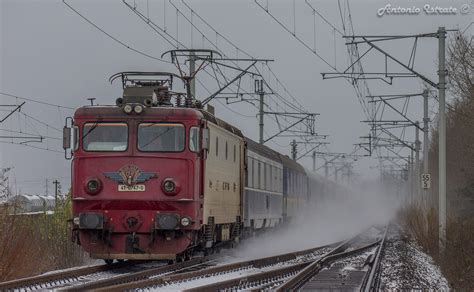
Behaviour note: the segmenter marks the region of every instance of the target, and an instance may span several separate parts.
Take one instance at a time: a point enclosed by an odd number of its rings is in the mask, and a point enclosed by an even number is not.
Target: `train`
[[[63,144],[67,157],[71,159],[72,239],[94,258],[103,259],[108,263],[118,260],[157,260],[180,261],[190,259],[196,252],[213,253],[224,245],[231,246],[259,232],[280,227],[294,219],[311,198],[310,188],[321,185],[314,176],[308,175],[302,166],[288,157],[245,136],[240,129],[216,117],[211,110],[206,110],[194,99],[184,98],[171,90],[173,73],[120,72],[114,78],[121,77],[123,84],[123,94],[114,105],[91,105],[78,108],[65,124]]]

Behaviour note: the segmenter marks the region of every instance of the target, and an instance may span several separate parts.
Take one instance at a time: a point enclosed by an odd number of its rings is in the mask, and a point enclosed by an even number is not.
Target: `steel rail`
[[[55,290],[60,291],[87,291],[99,289],[105,287],[146,279],[151,276],[158,275],[167,275],[183,269],[189,268],[194,266],[203,264],[212,260],[215,256],[210,256],[206,257],[202,257],[196,258],[190,260],[170,265],[166,265],[154,268],[146,269],[142,271],[134,272],[129,273],[112,277],[89,282],[84,284],[60,288]]]
[[[207,268],[195,271],[180,273],[173,273],[168,275],[126,283],[95,289],[95,291],[120,291],[162,285],[170,284],[170,283],[203,276],[226,272],[230,272],[250,267],[258,268],[278,263],[295,259],[299,256],[312,253],[319,250],[333,246],[334,244],[298,251],[279,255],[229,264]],[[299,267],[307,263],[294,265]]]
[[[306,267],[300,271],[293,277],[278,287],[274,290],[278,292],[287,291],[292,291],[296,290],[300,288],[308,281],[314,276],[320,272],[324,266],[332,262],[337,259],[347,257],[359,253],[376,245],[380,243],[380,240],[371,243],[355,249],[344,252],[340,252],[346,249],[351,246],[349,244],[355,239],[350,239],[337,247],[325,256],[318,260],[310,264]]]
[[[284,278],[290,277],[296,274],[292,279],[297,276],[303,271],[305,271],[316,263],[320,263],[322,268],[323,264],[333,261],[341,257],[345,257],[362,251],[378,244],[378,241],[369,244],[359,248],[347,252],[335,253],[336,252],[348,248],[348,243],[355,239],[353,238],[337,246],[321,258],[315,261],[308,261],[301,263],[294,264],[284,267],[262,272],[231,279],[182,290],[187,292],[208,291],[215,291],[228,289],[233,290],[233,288],[237,287],[237,289],[247,289],[248,285],[252,286],[256,282],[259,284],[263,282],[273,282],[284,281]],[[284,291],[294,290],[291,287],[287,289],[282,285],[277,288],[276,292],[282,286]]]
[[[3,282],[0,283],[0,291],[6,291],[11,290],[18,289],[30,286],[42,288],[49,283],[52,282],[62,281],[67,282],[68,280],[77,278],[77,277],[95,273],[113,270],[133,265],[133,263],[125,261],[126,262],[120,262],[109,265],[101,265],[82,267],[54,273],[46,274]]]
[[[383,251],[384,251],[385,245],[386,240],[390,224],[388,224],[385,231],[384,235],[378,248],[376,256],[371,265],[370,273],[368,273],[368,278],[367,276],[361,289],[362,290],[366,292],[374,291],[378,291],[380,282],[379,279],[380,269]]]

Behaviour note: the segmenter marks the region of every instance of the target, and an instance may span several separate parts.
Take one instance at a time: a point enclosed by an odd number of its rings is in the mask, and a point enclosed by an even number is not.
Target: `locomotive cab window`
[[[83,127],[82,139],[83,145],[83,149],[86,151],[126,151],[128,147],[128,125],[125,123],[101,122],[93,122],[89,123],[85,123]]]
[[[199,128],[197,127],[191,127],[189,133],[189,147],[190,151],[194,152],[198,152],[200,151],[199,142]]]
[[[185,128],[182,124],[168,123],[140,123],[138,127],[138,148],[140,151],[151,152],[180,152],[184,150],[185,144]]]

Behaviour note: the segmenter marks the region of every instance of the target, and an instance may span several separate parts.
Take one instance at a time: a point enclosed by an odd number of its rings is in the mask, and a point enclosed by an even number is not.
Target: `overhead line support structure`
[[[446,76],[447,74],[445,65],[446,35],[447,31],[458,31],[456,30],[446,30],[445,27],[439,27],[437,32],[411,35],[351,35],[342,37],[350,40],[345,45],[350,45],[367,44],[370,48],[382,53],[385,57],[385,65],[387,66],[387,60],[391,60],[412,74],[438,90],[439,103],[438,114],[439,119],[438,124],[438,189],[438,193],[439,242],[440,252],[444,252],[446,239],[446,118],[445,114],[446,104],[445,96],[446,84]],[[418,38],[438,38],[438,82],[434,82],[414,69],[414,54],[416,47]],[[415,38],[411,57],[407,64],[397,59],[374,43],[378,42],[402,39],[407,39],[410,38]],[[335,73],[341,77],[346,77],[351,78],[353,73]],[[374,75],[388,76],[387,72],[382,74],[374,73]],[[326,73],[322,73],[324,79]]]

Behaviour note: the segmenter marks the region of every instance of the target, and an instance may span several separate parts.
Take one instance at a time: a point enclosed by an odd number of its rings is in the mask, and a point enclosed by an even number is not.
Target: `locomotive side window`
[[[83,142],[83,149],[86,151],[126,151],[128,147],[128,125],[125,123],[101,122],[94,122],[90,123],[84,123],[82,138]]]
[[[182,124],[168,123],[140,123],[138,127],[138,148],[140,151],[153,152],[180,152],[184,150],[185,144],[185,128]]]
[[[198,152],[200,151],[199,142],[199,128],[197,127],[192,127],[190,128],[189,137],[189,147],[190,151],[194,152]]]
[[[74,136],[73,140],[74,146],[74,151],[77,151],[79,147],[79,130],[78,126],[74,126],[74,132],[73,130]]]

